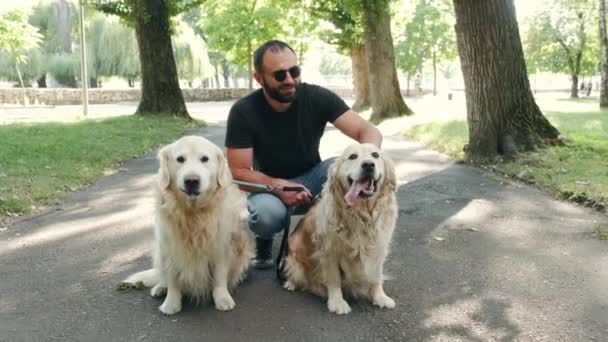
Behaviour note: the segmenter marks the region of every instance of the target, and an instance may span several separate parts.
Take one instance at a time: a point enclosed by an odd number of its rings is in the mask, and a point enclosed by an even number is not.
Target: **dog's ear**
[[[171,156],[171,145],[166,145],[159,151],[157,156],[160,165],[158,173],[158,180],[160,188],[163,190],[167,189],[170,185],[171,179],[169,168],[169,164]]]
[[[326,183],[329,187],[330,192],[333,194],[339,194],[342,186],[341,182],[339,179],[338,174],[341,163],[342,165],[343,158],[339,156],[335,161],[330,167],[328,171],[328,178]]]
[[[231,176],[230,170],[227,164],[227,161],[223,154],[223,153],[220,149],[217,154],[218,161],[218,165],[217,184],[219,188],[227,186],[231,183],[232,179],[232,174]]]
[[[391,191],[395,191],[397,187],[397,183],[395,166],[393,161],[392,160],[388,155],[384,154],[383,155],[384,166],[385,172],[385,183],[389,190]]]

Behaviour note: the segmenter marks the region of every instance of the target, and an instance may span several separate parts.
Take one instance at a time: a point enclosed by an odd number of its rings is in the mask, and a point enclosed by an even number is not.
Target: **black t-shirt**
[[[269,105],[264,97],[262,89],[258,89],[235,103],[231,108],[228,119],[225,145],[229,148],[253,148],[254,160],[254,169],[273,177],[284,178],[292,178],[302,174],[321,161],[319,150],[319,145],[327,122],[333,123],[338,117],[349,110],[347,104],[339,97],[329,90],[319,86],[303,83],[298,87],[296,99],[285,112],[277,112]]]

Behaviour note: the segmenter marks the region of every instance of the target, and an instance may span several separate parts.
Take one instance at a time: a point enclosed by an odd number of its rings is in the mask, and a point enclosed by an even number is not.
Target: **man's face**
[[[291,103],[296,99],[297,86],[301,84],[301,79],[299,75],[295,77],[289,72],[283,72],[285,77],[282,81],[278,81],[275,76],[282,71],[289,70],[297,65],[297,56],[290,50],[286,48],[275,52],[267,50],[263,58],[263,69],[260,75],[256,73],[256,79],[270,97],[279,102],[284,103]]]

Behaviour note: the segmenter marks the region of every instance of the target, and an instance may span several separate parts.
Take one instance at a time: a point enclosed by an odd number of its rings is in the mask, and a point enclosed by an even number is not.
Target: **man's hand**
[[[305,190],[299,192],[293,191],[288,191],[276,190],[275,192],[286,205],[291,206],[297,206],[306,204],[310,203],[312,196],[311,192],[304,185],[293,182],[290,182],[286,180],[282,180],[273,185],[285,187],[283,186],[296,187],[301,187]]]

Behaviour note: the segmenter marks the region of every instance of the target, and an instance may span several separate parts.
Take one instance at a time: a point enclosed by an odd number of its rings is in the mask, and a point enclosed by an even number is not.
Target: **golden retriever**
[[[289,248],[285,264],[286,281],[284,287],[289,290],[300,289],[310,291],[321,296],[327,296],[327,305],[329,310],[338,314],[347,314],[351,310],[349,305],[344,299],[342,290],[354,296],[366,296],[378,307],[394,308],[395,301],[385,294],[383,287],[383,265],[389,251],[389,246],[396,223],[398,212],[396,197],[396,180],[394,163],[373,144],[357,144],[348,147],[330,168],[328,178],[319,200],[298,224],[289,238]]]
[[[128,286],[152,286],[151,295],[155,297],[166,293],[166,298],[159,308],[162,313],[169,315],[179,312],[182,307],[182,294],[187,294],[197,299],[207,298],[211,294],[217,309],[224,311],[234,309],[235,303],[228,290],[234,288],[245,275],[253,252],[253,239],[246,226],[246,197],[232,182],[232,177],[221,149],[203,137],[195,136],[186,136],[162,148],[158,154],[160,165],[156,190],[154,268],[129,276],[123,283]]]

